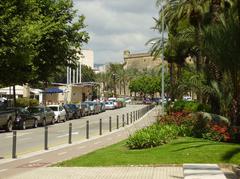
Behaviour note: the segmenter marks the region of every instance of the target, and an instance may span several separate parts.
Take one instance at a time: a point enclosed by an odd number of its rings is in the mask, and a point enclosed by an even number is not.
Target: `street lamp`
[[[162,56],[161,54],[162,62],[162,88],[161,93],[162,91],[161,95],[162,101],[162,115],[164,115],[164,98],[165,100],[164,91],[164,20],[165,16],[164,18],[164,13],[163,13],[162,20],[161,24],[162,26]],[[162,0],[161,7],[161,11],[163,12],[164,7],[164,0]]]
[[[113,79],[114,83],[114,96],[116,99],[116,74],[112,74]]]

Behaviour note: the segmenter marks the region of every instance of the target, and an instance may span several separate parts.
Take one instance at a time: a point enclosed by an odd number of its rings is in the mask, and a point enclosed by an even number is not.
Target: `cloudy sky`
[[[122,62],[123,60],[123,51],[127,49],[134,53],[140,52],[144,52],[148,51],[149,47],[144,44],[150,39],[159,35],[150,28],[154,26],[153,17],[157,17],[157,13],[158,11],[155,5],[155,0],[74,0],[74,8],[77,9],[79,14],[85,15],[86,19],[85,24],[88,26],[86,30],[90,33],[90,40],[88,44],[83,48],[91,48],[94,52],[94,56],[95,63]]]

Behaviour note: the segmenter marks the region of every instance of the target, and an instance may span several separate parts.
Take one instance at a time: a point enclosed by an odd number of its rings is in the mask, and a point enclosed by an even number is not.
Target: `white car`
[[[192,101],[192,97],[190,96],[183,96],[183,100],[188,101]]]
[[[54,111],[55,117],[55,121],[58,122],[62,121],[65,122],[67,118],[67,115],[65,109],[64,110],[63,106],[59,105],[48,105],[48,107],[52,109]]]
[[[106,110],[115,109],[115,106],[113,101],[106,101],[105,104],[105,108]]]

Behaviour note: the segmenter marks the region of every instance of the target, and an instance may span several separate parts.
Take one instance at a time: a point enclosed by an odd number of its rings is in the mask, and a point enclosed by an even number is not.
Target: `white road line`
[[[58,155],[63,155],[67,153],[68,152],[60,152],[62,153],[58,153]]]
[[[39,159],[31,161],[28,163],[34,163],[42,160],[43,159]]]
[[[0,172],[4,172],[8,170],[9,169],[1,169]]]
[[[69,136],[69,133],[66,134],[58,136],[56,137],[61,138]],[[72,135],[76,135],[80,133],[79,132],[73,132]]]
[[[33,138],[23,138],[21,139],[17,140],[19,141],[24,141],[32,139]]]
[[[82,149],[87,147],[85,146],[82,146],[78,147],[78,149]]]
[[[97,142],[95,142],[94,145],[100,144],[102,142],[99,141]]]

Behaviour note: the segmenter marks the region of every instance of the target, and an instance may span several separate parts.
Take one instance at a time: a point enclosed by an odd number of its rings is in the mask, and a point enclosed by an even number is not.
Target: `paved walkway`
[[[133,124],[99,137],[93,138],[92,139],[77,143],[60,147],[54,148],[48,151],[44,151],[25,156],[14,160],[13,159],[0,162],[0,179],[10,178],[13,179],[75,179],[180,179],[184,178],[183,166],[164,166],[148,167],[144,166],[140,167],[133,166],[125,167],[82,167],[68,168],[48,167],[55,163],[76,157],[113,144],[125,139],[132,133],[139,129],[149,125],[153,123],[157,114],[158,109],[156,108],[146,114],[139,120]],[[224,173],[228,179],[237,179],[230,170],[226,170]]]
[[[183,178],[183,174],[182,167],[104,167],[82,168],[84,167],[76,168],[57,168],[53,167],[55,168],[43,168],[30,172],[11,178],[14,179],[68,179],[179,179]]]

